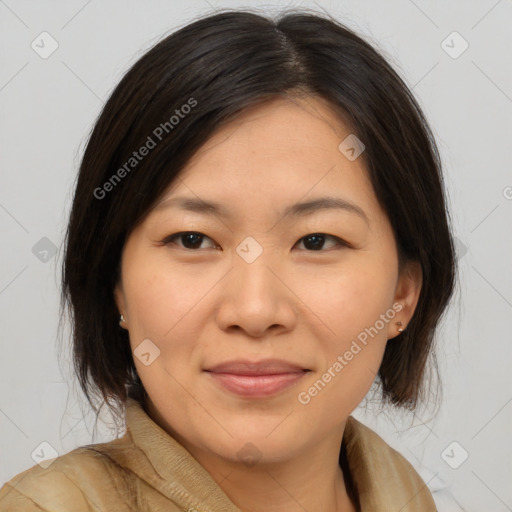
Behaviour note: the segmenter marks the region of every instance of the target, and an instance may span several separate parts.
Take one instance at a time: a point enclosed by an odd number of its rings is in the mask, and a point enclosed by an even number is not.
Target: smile
[[[309,370],[288,362],[279,360],[267,360],[259,362],[251,362],[238,360],[220,364],[205,370],[215,383],[231,393],[241,396],[253,398],[262,398],[274,395],[292,386],[305,376]]]

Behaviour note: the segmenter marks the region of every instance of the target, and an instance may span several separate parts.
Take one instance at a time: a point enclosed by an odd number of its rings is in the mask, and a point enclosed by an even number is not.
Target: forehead
[[[199,161],[219,159],[225,161],[229,154],[247,154],[258,160],[267,158],[286,157],[292,160],[294,155],[301,156],[303,160],[305,155],[311,155],[307,159],[337,157],[339,152],[338,144],[351,133],[348,128],[335,114],[332,107],[322,98],[310,96],[301,98],[279,98],[245,109],[225,125],[218,129],[198,151],[189,163],[187,169],[194,167]]]
[[[178,179],[168,189],[157,206],[176,196],[187,196],[232,205],[236,209],[258,211],[275,209],[278,205],[283,206],[328,195],[338,196],[357,204],[366,211],[369,218],[376,215],[378,207],[371,184],[367,177],[363,159],[349,160],[339,149],[339,144],[351,134],[349,130],[326,101],[315,97],[308,97],[299,99],[279,98],[245,110],[215,133],[197,152],[181,172]]]

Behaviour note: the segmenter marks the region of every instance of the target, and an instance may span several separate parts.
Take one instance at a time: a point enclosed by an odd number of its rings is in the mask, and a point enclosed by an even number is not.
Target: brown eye
[[[193,250],[212,248],[217,248],[219,247],[212,239],[201,233],[200,232],[180,232],[168,236],[160,242],[165,246],[174,245],[187,250]],[[342,246],[349,247],[349,245],[341,239],[335,236],[322,233],[313,233],[301,238],[299,242],[303,244],[308,253],[314,251],[319,252]],[[206,239],[211,241],[210,247],[200,247]],[[329,246],[329,241],[331,241]]]
[[[212,240],[204,234],[197,232],[179,232],[181,233],[176,233],[165,238],[161,243],[165,245],[177,245],[185,249],[192,250],[201,248],[201,245],[204,240]]]
[[[308,251],[320,251],[325,248],[324,246],[327,239],[334,240],[335,242],[334,247],[339,246],[344,246],[348,247],[348,244],[339,238],[334,236],[321,233],[314,233],[306,236],[300,239],[299,242],[303,242],[304,245]]]

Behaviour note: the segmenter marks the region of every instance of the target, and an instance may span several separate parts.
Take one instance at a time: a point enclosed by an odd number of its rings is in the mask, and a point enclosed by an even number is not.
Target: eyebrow
[[[363,209],[354,203],[339,197],[329,196],[325,196],[308,201],[294,204],[285,208],[280,215],[280,219],[289,215],[293,217],[304,217],[323,210],[340,210],[355,214],[359,216],[369,225],[369,219]],[[215,215],[230,220],[233,216],[225,206],[219,203],[212,201],[206,201],[199,198],[187,197],[180,196],[167,199],[158,204],[154,209],[156,211],[173,207],[188,211],[206,215]]]

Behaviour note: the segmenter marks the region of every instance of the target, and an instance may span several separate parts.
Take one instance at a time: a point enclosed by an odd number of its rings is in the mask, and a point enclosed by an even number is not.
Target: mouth
[[[274,359],[257,362],[242,360],[231,361],[219,364],[204,370],[213,380],[218,385],[230,392],[239,396],[254,398],[262,398],[274,395],[292,386],[311,370],[283,360]]]

